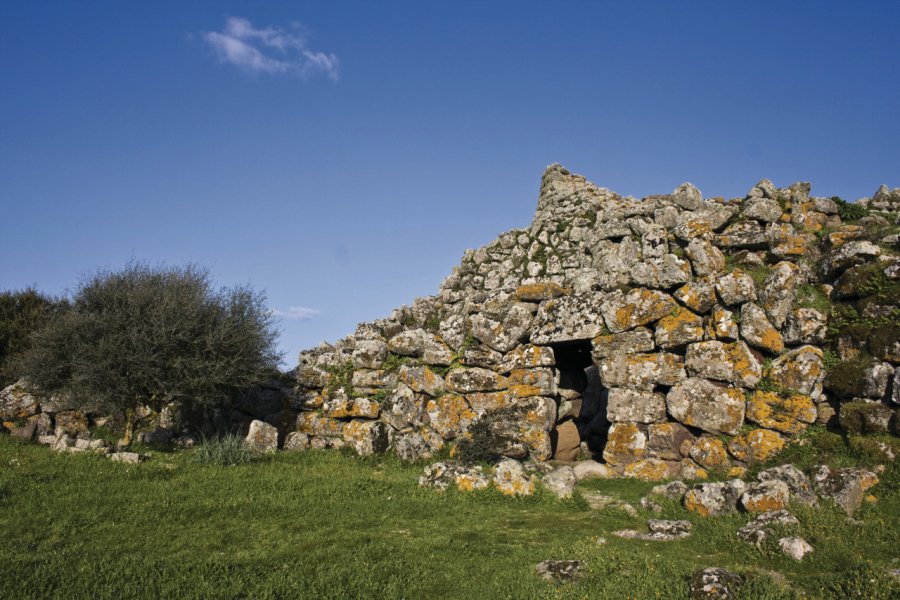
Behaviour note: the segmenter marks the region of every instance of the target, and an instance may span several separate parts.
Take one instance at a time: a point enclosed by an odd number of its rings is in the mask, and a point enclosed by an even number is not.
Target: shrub
[[[242,437],[235,435],[227,435],[222,437],[202,439],[196,448],[194,455],[196,461],[204,465],[227,466],[246,464],[255,459],[256,455]]]
[[[848,202],[839,197],[834,196],[832,199],[838,206],[839,214],[842,221],[849,222],[856,221],[868,214],[868,210],[859,204]]]
[[[0,389],[14,382],[16,378],[10,366],[17,356],[28,349],[31,334],[45,325],[55,315],[68,309],[68,303],[65,299],[49,297],[30,287],[20,291],[7,291],[0,293]]]
[[[166,405],[177,400],[186,410],[214,404],[238,389],[260,382],[276,366],[280,357],[274,348],[276,336],[270,312],[264,306],[264,297],[243,286],[215,291],[206,272],[194,266],[154,268],[134,262],[118,272],[100,272],[81,283],[74,295],[72,309],[56,316],[44,328],[32,335],[32,347],[20,357],[19,371],[45,393],[65,393],[76,405],[122,412],[125,419],[124,444],[130,444],[137,409],[144,405],[158,412]]]

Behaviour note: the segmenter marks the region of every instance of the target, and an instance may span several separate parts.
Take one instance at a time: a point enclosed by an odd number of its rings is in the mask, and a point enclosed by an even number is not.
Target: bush
[[[848,222],[857,221],[868,214],[868,210],[859,204],[848,202],[839,197],[833,197],[832,199],[838,206],[839,214],[842,221]]]
[[[197,462],[204,465],[227,466],[247,464],[256,458],[256,454],[246,443],[244,439],[236,435],[227,435],[219,438],[205,438],[198,444],[194,455]]]
[[[270,312],[264,306],[264,297],[243,286],[215,291],[206,272],[194,266],[175,268],[131,264],[119,272],[100,272],[80,284],[74,295],[72,309],[56,316],[41,330],[32,335],[32,347],[20,357],[19,371],[44,393],[65,393],[78,406],[122,412],[125,418],[125,444],[130,443],[137,408],[146,406],[158,412],[175,400],[188,410],[214,404],[238,389],[260,382],[277,365],[280,357],[274,348],[276,336]]]
[[[0,293],[0,388],[15,382],[16,378],[9,366],[17,356],[28,349],[31,334],[45,325],[55,315],[68,309],[68,302],[64,299],[49,297],[30,287],[20,291],[7,291]]]

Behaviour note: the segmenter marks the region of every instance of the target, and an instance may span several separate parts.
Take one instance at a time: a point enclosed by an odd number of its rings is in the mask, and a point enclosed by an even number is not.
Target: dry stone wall
[[[555,164],[543,174],[536,214],[529,228],[508,231],[486,246],[466,253],[435,296],[420,298],[378,321],[360,324],[352,336],[301,353],[297,370],[296,425],[283,442],[292,449],[350,446],[361,454],[391,451],[408,460],[427,457],[449,444],[488,444],[492,453],[514,458],[570,460],[589,451],[619,474],[647,479],[701,476],[710,470],[739,474],[751,462],[768,458],[813,423],[840,423],[856,430],[880,432],[897,429],[900,380],[898,220],[900,189],[882,189],[854,207],[833,199],[810,196],[810,184],[798,183],[780,189],[764,179],[740,199],[706,198],[689,182],[667,194],[635,199],[599,187]]]

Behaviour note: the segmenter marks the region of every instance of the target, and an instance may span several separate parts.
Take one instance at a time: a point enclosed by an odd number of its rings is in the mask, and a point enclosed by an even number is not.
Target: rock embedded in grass
[[[565,582],[577,580],[581,575],[584,566],[582,561],[578,560],[546,560],[537,564],[535,568],[538,575],[546,581]]]
[[[738,598],[738,590],[744,583],[743,578],[725,569],[717,567],[710,567],[697,571],[692,575],[690,583],[691,600],[733,600]]]

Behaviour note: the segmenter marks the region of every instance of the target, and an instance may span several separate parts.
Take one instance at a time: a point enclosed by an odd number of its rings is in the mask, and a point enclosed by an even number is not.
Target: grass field
[[[688,576],[699,567],[720,566],[748,575],[741,598],[897,598],[900,588],[886,570],[900,568],[900,497],[896,467],[889,468],[873,491],[879,501],[863,506],[853,522],[832,506],[792,510],[802,523],[795,531],[816,548],[801,565],[783,557],[774,545],[758,549],[737,540],[735,531],[750,519],[746,514],[706,519],[688,513],[673,503],[665,504],[662,518],[689,518],[695,527],[691,538],[674,542],[647,542],[614,538],[612,530],[644,527],[648,512],[632,517],[616,509],[591,510],[579,494],[564,502],[542,493],[526,498],[509,498],[492,491],[465,494],[417,488],[416,482],[423,465],[404,465],[389,457],[362,459],[338,452],[282,453],[242,466],[222,467],[198,465],[192,453],[154,453],[151,461],[138,465],[117,464],[99,456],[54,454],[46,448],[0,436],[0,598],[610,598],[688,598]],[[816,442],[790,450],[789,458],[800,467],[821,458],[823,452],[840,464],[871,463],[865,452],[850,450],[838,436],[829,437],[824,451]],[[583,559],[587,570],[580,582],[557,586],[534,575],[534,565],[543,559]],[[635,503],[653,484],[596,480],[579,483],[578,490],[597,489]]]

